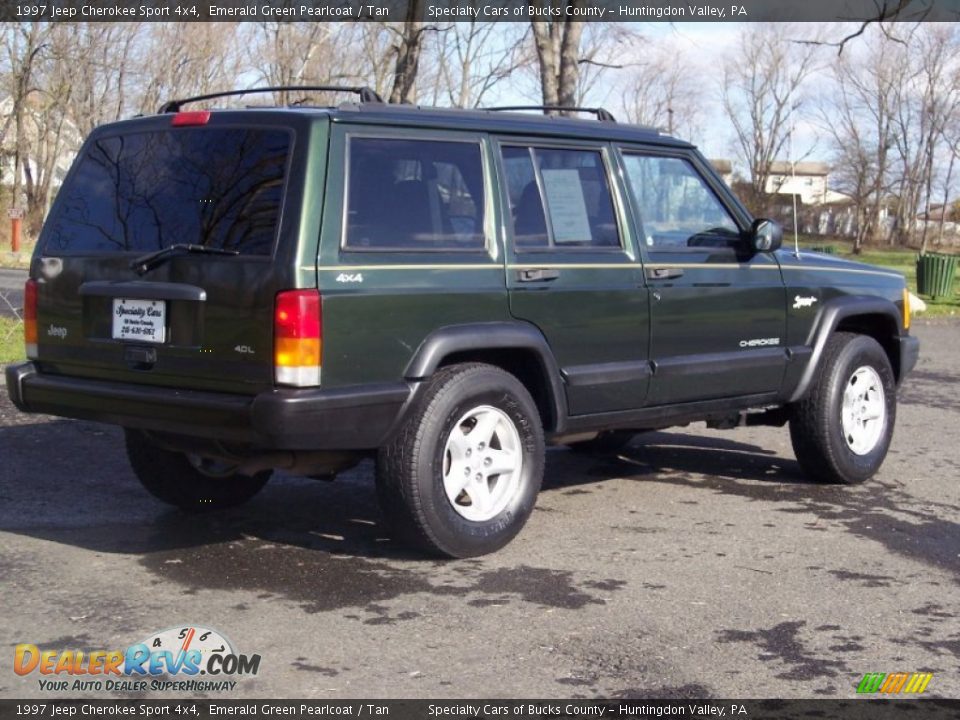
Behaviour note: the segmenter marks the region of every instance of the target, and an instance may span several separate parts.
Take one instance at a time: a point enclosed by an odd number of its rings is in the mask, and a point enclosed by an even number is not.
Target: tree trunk
[[[532,29],[539,63],[542,99],[545,106],[575,106],[577,102],[577,89],[580,75],[579,60],[580,45],[583,31],[583,22],[566,19],[555,21],[531,21]],[[572,0],[562,5],[577,6],[581,4],[583,0]],[[574,113],[560,111],[561,115],[570,115]],[[545,4],[540,2],[541,8]]]
[[[389,99],[389,103],[414,103],[416,99],[415,89],[422,47],[424,28],[423,23],[417,20],[422,10],[423,0],[409,0],[406,18],[399,44],[396,49],[397,53],[393,85]]]

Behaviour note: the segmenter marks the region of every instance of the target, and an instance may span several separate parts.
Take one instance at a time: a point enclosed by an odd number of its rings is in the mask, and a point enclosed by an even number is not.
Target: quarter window
[[[485,246],[483,173],[480,145],[472,142],[409,140],[354,137],[349,140],[346,234],[345,246],[351,249],[408,250],[483,250]]]
[[[602,157],[600,151],[507,146],[501,149],[509,197],[514,244],[517,251],[553,248],[621,248],[613,204]]]
[[[624,159],[627,176],[643,229],[642,242],[650,253],[688,251],[702,251],[711,248],[734,249],[742,243],[739,228],[721,203],[695,169],[686,160],[673,157],[628,155]]]

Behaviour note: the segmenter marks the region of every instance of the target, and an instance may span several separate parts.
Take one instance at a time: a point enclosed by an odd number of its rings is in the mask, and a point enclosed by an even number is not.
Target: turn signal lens
[[[319,386],[322,360],[322,305],[320,293],[316,290],[293,290],[279,293],[276,298],[275,309],[274,350],[275,379],[278,384],[300,386]]]
[[[906,286],[903,290],[903,330],[909,330],[911,322],[910,305],[910,293]]]
[[[37,313],[38,287],[37,280],[29,279],[25,282],[23,315],[24,325],[24,335],[26,358],[35,359],[38,353],[37,345],[38,339]]]

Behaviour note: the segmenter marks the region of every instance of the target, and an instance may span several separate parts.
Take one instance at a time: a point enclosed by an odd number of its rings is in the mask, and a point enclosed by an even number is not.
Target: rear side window
[[[73,176],[63,190],[55,212],[46,225],[45,251],[52,254],[78,254],[94,252],[158,250],[176,243],[191,243],[233,250],[250,255],[271,255],[281,210],[290,139],[286,130],[186,128],[173,130],[107,136],[85,146]]]
[[[580,248],[620,248],[621,244],[611,196],[602,156],[599,151],[587,150],[504,146],[502,153],[510,204],[514,243],[517,250]]]
[[[351,137],[349,141],[346,234],[345,247],[355,250],[483,250],[485,246],[484,223],[484,185],[480,143],[468,142]]]

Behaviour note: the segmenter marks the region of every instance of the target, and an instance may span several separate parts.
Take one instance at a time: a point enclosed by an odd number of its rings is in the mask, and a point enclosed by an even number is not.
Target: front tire
[[[794,406],[790,424],[791,439],[797,459],[807,476],[819,482],[849,484],[860,483],[874,475],[883,463],[892,438],[896,415],[896,383],[888,357],[877,341],[868,336],[838,331],[829,338],[824,348],[819,378],[806,397]]]
[[[203,512],[237,506],[247,501],[259,492],[269,480],[271,472],[266,471],[250,476],[237,473],[214,476],[198,469],[199,462],[192,462],[186,454],[165,449],[151,442],[147,436],[139,430],[125,429],[126,450],[131,467],[145,489],[161,501],[189,512]]]
[[[428,382],[396,435],[378,452],[376,472],[378,499],[384,516],[401,540],[433,554],[459,558],[483,555],[501,549],[521,530],[532,512],[542,480],[544,465],[544,438],[539,413],[528,391],[514,376],[498,368],[477,362],[441,368]]]

